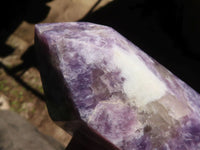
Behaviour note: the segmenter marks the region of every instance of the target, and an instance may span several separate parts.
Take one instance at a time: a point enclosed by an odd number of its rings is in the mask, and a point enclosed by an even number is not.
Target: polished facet
[[[168,150],[193,150],[200,149],[200,95],[165,68],[121,35],[111,28],[106,26],[82,22],[72,22],[68,23],[63,23],[41,24],[36,25],[36,41],[38,61],[45,92],[48,100],[47,104],[52,120],[65,122],[65,128],[72,132],[76,131],[82,126],[87,126],[89,131],[93,132],[108,143],[120,150],[149,150],[153,149]]]

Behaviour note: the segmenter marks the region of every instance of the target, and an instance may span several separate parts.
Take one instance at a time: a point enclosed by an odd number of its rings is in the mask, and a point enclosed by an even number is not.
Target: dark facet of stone
[[[100,147],[105,150],[109,149],[132,150],[146,150],[157,149],[166,150],[170,149],[175,150],[181,149],[192,150],[200,149],[200,95],[186,84],[157,62],[146,54],[133,44],[111,28],[106,26],[82,22],[70,22],[66,23],[38,24],[35,29],[36,48],[38,59],[39,67],[47,100],[47,105],[51,118],[68,131],[80,138],[72,140],[72,142],[85,138],[81,145],[86,145],[85,149],[96,149]]]

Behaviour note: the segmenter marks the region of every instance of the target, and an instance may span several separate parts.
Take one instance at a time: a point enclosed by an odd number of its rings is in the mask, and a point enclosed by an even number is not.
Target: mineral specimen
[[[121,35],[111,28],[106,26],[82,22],[71,22],[65,23],[39,24],[35,26],[36,40],[36,48],[38,59],[39,67],[47,100],[47,105],[50,115],[54,121],[64,123],[62,127],[73,134],[77,131],[92,141],[88,147],[94,142],[98,143],[94,149],[98,149],[143,150],[195,150],[200,149],[200,95],[165,68]]]

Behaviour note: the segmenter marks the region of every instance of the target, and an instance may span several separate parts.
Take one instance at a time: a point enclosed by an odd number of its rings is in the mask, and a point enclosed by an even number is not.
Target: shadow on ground
[[[90,13],[84,17],[81,21],[86,21],[111,26],[151,56],[170,70],[176,75],[195,89],[200,93],[200,80],[199,78],[200,74],[198,70],[200,63],[200,57],[198,54],[194,54],[187,45],[186,45],[182,35],[182,25],[183,11],[182,13],[183,6],[182,2],[178,1],[168,0],[170,1],[148,0],[129,0],[125,1],[121,0],[115,0],[104,7],[93,13]]]
[[[47,15],[50,9],[50,8],[46,6],[46,3],[52,0],[28,0],[30,1],[23,0],[17,1],[13,0],[9,0],[3,2],[0,7],[1,22],[0,31],[0,47],[1,51],[0,52],[0,56],[6,56],[13,52],[13,49],[5,44],[5,43],[7,39],[15,30],[21,23],[22,21],[26,21],[30,23],[37,23],[43,20]]]
[[[7,66],[0,62],[0,67],[2,67],[8,75],[12,77],[13,79],[33,94],[39,98],[39,99],[44,101],[45,100],[44,95],[39,92],[35,89],[33,88],[25,82],[24,81],[21,77],[29,68],[33,67],[37,67],[35,57],[34,46],[30,46],[21,57],[21,59],[23,62],[23,63],[12,68],[7,67]]]
[[[0,33],[0,57],[4,58],[5,57],[11,55],[14,51],[15,50],[7,45],[6,46],[6,41],[11,34],[13,34],[13,33],[22,22],[22,21],[26,21],[33,24],[38,23],[45,19],[45,18],[48,14],[50,9],[46,4],[48,2],[52,0],[28,0],[30,1],[22,0],[18,1],[12,0],[7,0],[9,1],[4,1],[0,7],[1,20]],[[0,63],[0,67],[4,68],[4,69],[8,75],[12,76],[15,80],[23,86],[41,99],[44,99],[43,95],[38,92],[34,89],[25,83],[19,76],[24,74],[23,73],[31,67],[36,66],[35,63],[34,46],[30,46],[25,52],[20,59],[24,62],[23,63],[13,68],[8,67],[2,63]],[[15,74],[20,71],[20,75],[17,75]]]

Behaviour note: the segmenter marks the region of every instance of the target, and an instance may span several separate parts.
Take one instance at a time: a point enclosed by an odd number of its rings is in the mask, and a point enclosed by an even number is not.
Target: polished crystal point
[[[79,133],[88,140],[87,147],[88,149],[96,144],[96,148],[92,149],[111,150],[111,149],[128,150],[195,150],[200,149],[200,95],[186,84],[157,62],[142,51],[136,46],[110,27],[91,23],[79,22],[40,24],[35,26],[36,39],[36,48],[39,67],[47,100],[47,105],[51,118],[58,123],[63,122],[62,127],[73,135]]]

